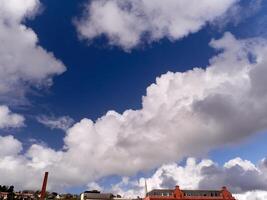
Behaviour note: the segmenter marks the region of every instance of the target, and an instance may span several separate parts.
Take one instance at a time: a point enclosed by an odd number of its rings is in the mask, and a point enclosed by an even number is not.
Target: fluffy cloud
[[[202,174],[203,178],[199,183],[199,188],[214,188],[218,187],[222,185],[226,185],[230,187],[233,192],[238,193],[247,192],[245,191],[263,190],[267,191],[267,176],[266,172],[267,168],[261,163],[257,168],[255,165],[248,161],[240,159],[241,158],[237,158],[225,163],[224,167],[219,167],[213,164],[213,165],[202,168]]]
[[[29,167],[28,159],[26,155],[20,155],[22,150],[22,144],[12,136],[6,136],[4,137],[0,136],[0,166],[1,180],[1,184],[7,185],[11,185],[15,184],[18,189],[23,189],[32,188],[41,187],[41,182],[42,178],[41,176],[42,171],[36,169],[30,166]]]
[[[172,189],[177,185],[181,186],[181,188],[190,189],[198,189],[199,183],[203,177],[201,173],[202,169],[211,165],[214,164],[212,160],[203,160],[199,162],[194,158],[188,158],[184,166],[179,165],[175,163],[167,164],[163,165],[156,170],[150,177],[146,177],[146,179],[142,178],[136,180],[132,180],[128,177],[124,177],[121,182],[116,184],[112,185],[111,189],[115,194],[118,193],[124,196],[143,196],[145,191],[144,186],[145,188],[145,180],[147,184],[148,191],[155,189],[168,188]],[[221,187],[217,188],[218,189],[222,188]]]
[[[156,79],[156,83],[148,87],[147,95],[143,97],[143,108],[139,110],[128,110],[121,114],[111,111],[99,119],[95,123],[88,119],[84,119],[69,129],[64,140],[67,151],[66,155],[72,158],[75,164],[75,168],[86,165],[87,161],[83,160],[82,155],[87,155],[97,163],[101,162],[102,166],[91,164],[89,169],[98,173],[88,174],[88,178],[95,178],[95,174],[102,176],[113,174],[130,175],[141,169],[143,170],[158,166],[163,163],[181,159],[185,156],[196,155],[207,152],[211,149],[227,144],[236,143],[249,136],[266,129],[267,115],[266,111],[267,101],[266,79],[264,75],[267,69],[265,54],[267,50],[266,41],[255,39],[238,41],[229,32],[221,40],[211,40],[211,45],[222,52],[210,60],[210,65],[205,69],[197,68],[184,73],[168,73]]]
[[[254,199],[263,200],[267,193],[267,170],[266,166],[262,165],[262,161],[256,166],[249,161],[238,158],[233,159],[225,163],[224,166],[220,166],[211,160],[203,159],[205,160],[198,161],[194,158],[188,158],[184,166],[175,163],[163,165],[154,172],[151,176],[146,178],[147,179],[141,178],[137,180],[133,179],[132,180],[128,177],[124,177],[120,182],[111,186],[110,190],[116,194],[118,193],[124,196],[144,196],[145,179],[147,181],[148,190],[164,188],[169,188],[171,189],[178,185],[183,189],[220,189],[221,187],[226,185],[239,200],[246,200],[250,198]],[[203,185],[203,181],[208,184]]]
[[[8,128],[12,127],[15,128],[20,127],[24,125],[24,117],[18,114],[15,114],[11,112],[7,106],[0,105],[0,129],[4,128]]]
[[[39,0],[0,0],[0,39],[1,43],[0,50],[0,101],[5,101],[9,103],[17,103],[23,100],[27,91],[33,86],[38,88],[42,86],[48,86],[52,84],[52,77],[65,71],[65,66],[53,56],[53,54],[46,51],[38,45],[38,39],[36,34],[29,28],[23,25],[24,20],[31,18],[36,14],[40,5]]]
[[[227,0],[223,1],[203,0],[200,5],[198,0],[164,0],[166,1],[158,0],[94,0],[87,3],[83,18],[80,21],[76,23],[78,31],[81,37],[90,40],[101,35],[105,35],[108,39],[110,44],[120,46],[126,50],[129,50],[141,43],[141,39],[144,39],[148,42],[157,41],[165,37],[171,40],[176,40],[184,37],[201,29],[206,23],[211,22],[226,12],[230,7],[235,5],[239,0]]]
[[[263,200],[267,199],[267,191],[251,191],[247,192],[243,194],[237,194],[235,195],[236,199],[241,200]]]
[[[103,191],[103,187],[101,187],[98,183],[94,182],[90,182],[87,186],[88,190],[94,190]]]
[[[169,72],[157,78],[156,83],[151,85],[147,89],[147,95],[142,98],[143,105],[141,110],[127,110],[121,114],[111,111],[94,122],[89,119],[83,119],[68,129],[64,141],[64,147],[58,151],[40,144],[33,144],[23,156],[19,154],[14,157],[25,161],[24,165],[30,171],[41,173],[46,170],[51,173],[50,187],[64,187],[87,184],[102,177],[115,174],[125,176],[129,176],[141,170],[146,170],[190,156],[199,156],[215,148],[228,144],[235,144],[250,136],[267,129],[267,87],[267,81],[265,75],[267,71],[267,42],[261,38],[238,40],[230,33],[226,33],[223,38],[211,41],[210,45],[218,51],[217,55],[210,59],[210,64],[204,69],[198,68],[182,73],[175,73]],[[256,189],[266,189],[258,187],[263,183],[262,177],[256,174],[255,166],[247,161],[241,161],[237,159],[227,163],[223,169],[216,167],[214,171],[219,178],[213,181],[219,185],[229,183],[234,190],[240,192],[251,188]],[[225,173],[245,171],[246,175],[242,178],[255,177],[255,183],[248,184],[248,188],[235,180],[230,183]],[[191,170],[201,173],[201,177],[205,177],[205,173],[212,173],[214,166],[210,165],[210,161],[203,161]],[[196,179],[200,176],[189,175],[192,179],[188,178],[182,182],[178,182],[182,186],[197,186],[201,182],[201,186],[207,186],[205,179]],[[161,183],[166,186],[175,181],[170,178]],[[13,183],[19,185],[25,181],[18,179]],[[194,162],[189,160],[188,166],[195,166]],[[206,166],[208,171],[201,171]],[[237,163],[241,168],[235,167]],[[4,184],[6,179],[1,179]],[[246,172],[252,170],[252,174]]]
[[[37,117],[37,121],[42,124],[52,129],[60,129],[65,131],[71,127],[74,123],[74,120],[68,116],[56,117],[50,117],[42,115],[42,116]]]
[[[22,149],[22,144],[12,136],[8,136],[4,137],[0,136],[0,161],[1,159],[1,158],[11,156],[15,154],[18,154]]]

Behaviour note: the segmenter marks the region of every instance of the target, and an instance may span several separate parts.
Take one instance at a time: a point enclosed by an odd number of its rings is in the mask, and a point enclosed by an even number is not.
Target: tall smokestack
[[[45,199],[46,189],[48,177],[48,172],[45,172],[45,173],[42,186],[41,195],[40,200],[44,200]]]

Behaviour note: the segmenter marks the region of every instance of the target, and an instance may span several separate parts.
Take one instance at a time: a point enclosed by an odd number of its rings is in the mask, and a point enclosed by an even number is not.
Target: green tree
[[[7,190],[8,193],[7,200],[14,200],[14,195],[15,197],[14,190],[14,186],[10,186]]]
[[[3,185],[2,188],[2,192],[7,192],[7,186]]]

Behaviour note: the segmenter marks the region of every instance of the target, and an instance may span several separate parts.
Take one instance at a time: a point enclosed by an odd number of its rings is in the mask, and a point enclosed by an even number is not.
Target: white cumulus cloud
[[[5,128],[16,128],[20,127],[24,125],[24,118],[23,116],[18,114],[12,113],[8,107],[4,105],[0,105],[0,129]]]
[[[267,115],[265,108],[267,104],[267,91],[265,86],[266,79],[264,75],[267,70],[265,53],[267,49],[266,41],[257,39],[243,40],[236,40],[229,32],[221,40],[212,40],[211,45],[222,52],[210,60],[210,65],[205,69],[198,68],[182,73],[175,73],[169,72],[156,79],[156,83],[148,87],[147,95],[143,97],[143,108],[139,110],[128,110],[121,114],[111,111],[94,122],[89,119],[84,119],[69,129],[64,140],[67,151],[65,155],[71,157],[77,167],[82,166],[87,166],[87,161],[81,158],[86,155],[102,165],[90,165],[90,171],[97,171],[92,174],[88,173],[88,177],[95,178],[95,174],[102,176],[118,173],[122,175],[132,174],[141,169],[143,170],[158,166],[163,163],[177,160],[189,155],[197,155],[226,144],[236,143],[249,136],[266,129]]]
[[[0,159],[1,161],[3,157],[13,156],[11,155],[18,154],[22,149],[22,144],[12,136],[8,136],[4,137],[0,136]]]
[[[163,38],[167,38],[170,40],[176,40],[184,37],[201,29],[206,23],[211,22],[218,17],[223,15],[228,9],[236,4],[239,0],[226,0],[222,1],[202,0],[200,4],[198,0],[152,0],[94,0],[88,2],[85,9],[84,16],[76,23],[78,31],[81,37],[90,40],[102,35],[105,35],[108,39],[110,44],[119,46],[127,50],[134,48],[144,40],[148,42],[158,41]]]
[[[243,194],[236,194],[235,196],[237,200],[266,200],[267,198],[267,191],[261,191],[255,190],[257,191],[250,191]]]
[[[52,53],[48,52],[38,45],[38,38],[34,31],[23,24],[25,20],[33,17],[38,11],[40,4],[39,0],[0,0],[0,40],[1,44],[0,49],[0,101],[4,101],[10,103],[17,103],[25,99],[25,93],[32,87],[37,87],[48,86],[52,84],[52,77],[62,73],[65,71],[65,67],[62,62],[56,59]]]
[[[49,171],[51,176],[50,183],[50,188],[86,185],[90,182],[109,175],[131,176],[139,171],[152,169],[166,163],[174,162],[189,156],[200,156],[215,148],[225,145],[238,143],[244,139],[267,129],[267,87],[267,80],[265,75],[267,71],[267,42],[259,38],[238,40],[231,33],[227,33],[220,39],[211,41],[210,45],[218,51],[217,55],[210,59],[210,63],[205,69],[197,68],[181,73],[175,73],[169,72],[157,78],[155,83],[147,87],[147,94],[142,99],[142,108],[138,110],[126,110],[122,115],[112,110],[94,122],[85,118],[68,129],[64,138],[64,145],[61,150],[56,150],[40,144],[33,144],[23,155],[19,153],[12,156],[13,162],[24,162],[23,167],[35,176],[37,172]],[[229,162],[222,168],[214,166],[211,161],[203,161],[200,165],[189,160],[187,167],[197,174],[178,184],[186,186],[208,186],[205,174],[212,173],[216,174],[217,179],[212,181],[221,187],[222,183],[230,184],[234,191],[244,192],[252,188],[261,190],[265,188],[265,175],[260,177],[258,173],[267,174],[263,169],[247,161],[236,159]],[[232,172],[237,175],[245,173],[244,180],[252,177],[256,180],[247,186],[240,184],[236,179],[230,182],[226,174]],[[13,183],[19,186],[24,183],[24,179],[17,178]],[[5,167],[7,176],[14,172]],[[164,184],[173,183],[173,179],[165,180]],[[7,179],[1,178],[2,183],[7,184]],[[29,183],[28,187],[36,187],[36,185]]]
[[[109,189],[115,194],[120,194],[127,197],[142,196],[144,195],[145,181],[147,182],[148,191],[155,189],[172,189],[177,185],[179,185],[181,189],[213,189],[220,190],[223,186],[227,186],[230,191],[240,200],[247,200],[250,198],[260,200],[264,200],[267,193],[267,168],[260,161],[258,165],[252,164],[250,161],[239,158],[235,158],[226,162],[223,167],[213,161],[208,159],[198,160],[194,158],[187,158],[185,165],[180,165],[175,163],[165,164],[160,167],[149,177],[137,179],[132,179],[129,177],[123,177],[121,181],[112,185]],[[254,166],[253,169],[248,169],[244,163],[249,163]],[[236,163],[233,165],[226,167],[230,163]],[[202,184],[206,181],[206,185]],[[244,190],[240,190],[241,187]]]

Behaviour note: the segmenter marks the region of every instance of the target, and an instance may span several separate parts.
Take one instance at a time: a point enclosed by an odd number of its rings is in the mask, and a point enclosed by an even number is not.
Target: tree
[[[7,192],[7,186],[3,185],[2,188],[2,192]]]
[[[8,193],[7,200],[13,200],[15,195],[14,192],[14,186],[10,186],[7,190]]]
[[[34,198],[37,200],[39,199],[40,192],[41,191],[37,190],[34,192]]]
[[[10,186],[8,190],[7,191],[7,192],[12,193],[14,192],[14,186],[12,186],[14,185]]]

